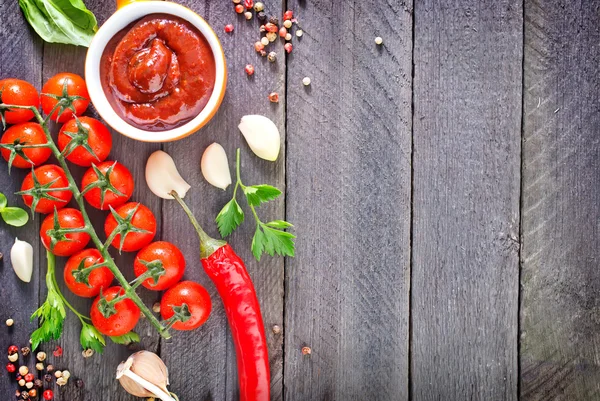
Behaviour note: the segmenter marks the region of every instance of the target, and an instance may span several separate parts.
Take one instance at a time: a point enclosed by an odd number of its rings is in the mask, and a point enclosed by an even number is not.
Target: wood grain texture
[[[3,355],[12,343],[20,347],[27,346],[31,332],[37,328],[36,323],[31,323],[29,319],[32,312],[37,309],[39,292],[37,283],[40,279],[39,258],[34,253],[34,268],[31,282],[27,284],[20,281],[14,273],[10,260],[10,250],[16,237],[31,243],[35,250],[40,246],[39,233],[40,218],[29,222],[26,226],[18,228],[8,226],[0,218],[0,253],[4,254],[0,261],[0,306],[0,349]],[[14,53],[5,51],[0,52],[0,79],[10,77],[23,79],[33,84],[37,89],[41,89],[41,74],[42,42],[28,26],[21,13],[17,2],[0,2],[0,37],[5,47],[8,42],[13,49],[19,49],[19,58]],[[20,187],[23,180],[28,171],[19,169],[13,167],[11,175],[7,175],[7,163],[0,157],[0,190],[8,199],[8,204],[26,208],[21,198],[13,195]],[[17,388],[16,383],[3,375],[0,381],[0,393],[3,399],[12,399]],[[19,363],[29,365],[31,370],[35,364],[33,358],[21,359]],[[5,327],[5,320],[11,317],[15,322],[12,328]],[[4,358],[1,365],[3,370],[6,359]]]
[[[598,293],[600,278],[598,263],[600,256],[600,239],[598,223],[600,216],[600,109],[599,105],[600,79],[598,68],[600,61],[600,3],[582,0],[574,1],[526,0],[525,5],[525,36],[523,172],[523,211],[522,221],[523,241],[521,287],[521,400],[600,400],[600,351],[600,300]]]
[[[298,17],[304,36],[294,42],[294,50],[288,60],[287,158],[287,219],[295,224],[298,237],[296,258],[286,260],[284,388],[286,400],[408,400],[408,309],[410,242],[411,96],[412,2],[360,1],[310,1],[292,0],[287,5]],[[301,80],[309,76],[313,84],[304,88]],[[375,36],[381,36],[385,43],[378,47],[374,42]],[[311,347],[311,355],[302,355],[303,346]]]
[[[209,185],[202,176],[200,169],[201,156],[208,145],[216,141],[223,145],[227,153],[232,174],[235,181],[235,149],[241,147],[242,155],[242,178],[246,184],[271,184],[285,192],[285,145],[276,164],[259,159],[250,151],[237,127],[241,117],[246,114],[262,114],[272,119],[278,127],[285,144],[285,59],[282,44],[279,40],[268,47],[278,53],[277,63],[270,63],[253,51],[253,43],[260,38],[259,23],[256,18],[247,22],[243,16],[235,14],[231,1],[215,2],[184,1],[183,3],[204,17],[213,27],[220,39],[226,55],[228,70],[227,92],[218,112],[210,123],[199,132],[183,140],[164,145],[164,150],[175,156],[181,174],[192,186],[185,199],[209,235],[219,237],[214,220],[218,212],[232,196],[232,187],[224,192]],[[239,398],[235,352],[221,300],[212,283],[205,274],[200,263],[198,240],[182,209],[172,201],[164,201],[164,238],[180,246],[187,259],[186,278],[200,282],[209,290],[213,303],[213,310],[207,323],[198,330],[190,333],[176,333],[172,344],[163,344],[161,349],[164,360],[184,374],[173,374],[172,387],[182,399],[235,400]],[[272,400],[282,400],[283,337],[274,335],[269,328],[275,324],[283,325],[283,298],[284,262],[282,258],[265,257],[258,263],[252,256],[250,248],[255,226],[250,210],[246,208],[246,221],[228,240],[245,262],[256,289],[266,327],[272,378]],[[260,216],[271,219],[284,219],[284,196],[259,210]],[[267,15],[282,16],[281,2],[265,2]],[[273,91],[278,91],[282,100],[279,104],[270,104],[266,95]],[[255,65],[255,74],[250,79],[243,70],[246,64]],[[232,34],[224,33],[223,27],[231,22],[236,28]],[[244,205],[241,195],[238,190],[238,200]]]
[[[522,62],[522,4],[516,0],[493,1],[429,1],[417,2],[415,9],[414,80],[413,230],[411,304],[411,373],[412,399],[420,400],[517,400],[517,355],[520,159],[520,145]]]

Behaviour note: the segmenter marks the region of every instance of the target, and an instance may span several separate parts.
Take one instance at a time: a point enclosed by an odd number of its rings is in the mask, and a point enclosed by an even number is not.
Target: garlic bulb
[[[260,158],[270,161],[276,161],[280,150],[280,135],[276,125],[267,117],[260,115],[247,115],[243,116],[238,127],[242,133],[252,151]]]
[[[152,352],[146,351],[140,351],[131,355],[126,361],[121,363],[117,369],[116,378],[127,392],[135,396],[147,398],[152,397],[165,401],[175,401],[176,399],[168,392],[167,385],[169,384],[168,375],[168,370],[162,359]]]
[[[154,194],[164,199],[173,199],[169,192],[176,191],[181,198],[184,198],[190,186],[180,175],[171,156],[164,152],[159,150],[151,154],[147,161],[145,173],[146,181],[149,188]]]
[[[12,266],[18,278],[27,283],[31,281],[33,266],[33,248],[28,242],[19,240],[17,237],[11,249],[11,254],[10,254]]]
[[[215,142],[207,147],[203,154],[201,161],[201,170],[204,177],[208,183],[218,188],[225,190],[232,182],[227,156],[223,147],[219,144]]]

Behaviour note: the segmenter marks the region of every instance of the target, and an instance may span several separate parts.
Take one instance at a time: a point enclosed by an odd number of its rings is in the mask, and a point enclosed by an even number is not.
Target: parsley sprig
[[[283,220],[275,220],[264,223],[258,216],[256,208],[267,202],[278,198],[281,194],[280,190],[272,186],[264,184],[247,186],[242,183],[240,173],[240,151],[238,147],[236,155],[236,182],[234,187],[232,199],[225,205],[216,217],[217,226],[222,237],[228,237],[244,220],[245,216],[243,210],[237,201],[237,195],[238,187],[242,190],[256,223],[256,228],[252,243],[252,253],[259,262],[264,252],[273,257],[275,254],[292,257],[296,254],[294,240],[296,236],[284,230],[293,227],[290,223]]]

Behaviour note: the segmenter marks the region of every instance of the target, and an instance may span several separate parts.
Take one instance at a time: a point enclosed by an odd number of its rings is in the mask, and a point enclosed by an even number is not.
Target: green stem
[[[79,312],[67,301],[62,292],[59,288],[58,283],[56,279],[55,268],[55,256],[50,251],[46,251],[48,263],[47,281],[51,280],[56,290],[55,292],[57,293],[63,302],[80,320],[83,324],[87,323],[83,320],[90,320],[90,318],[84,315]]]
[[[85,228],[92,241],[101,254],[105,262],[105,266],[111,271],[124,290],[127,297],[133,301],[156,329],[163,338],[168,339],[172,337],[169,332],[152,313],[136,293],[115,263],[108,251],[108,246],[104,246],[94,229],[86,210],[83,198],[72,175],[64,157],[54,142],[49,130],[47,126],[47,122],[35,107],[18,107],[21,108],[29,108],[34,114],[43,129],[47,139],[49,147],[63,169],[69,183],[69,188],[82,214],[85,224]]]

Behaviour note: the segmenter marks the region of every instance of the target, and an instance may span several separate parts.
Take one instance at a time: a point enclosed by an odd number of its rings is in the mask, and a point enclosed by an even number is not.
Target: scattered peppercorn
[[[54,366],[50,364],[48,366],[47,364],[46,370],[48,373],[52,373],[54,370]]]
[[[259,50],[263,50],[264,48],[265,45],[266,47],[269,43],[269,39],[266,37],[262,37],[260,43],[264,46]]]
[[[305,355],[310,355],[311,353],[312,352],[310,347],[306,346],[302,348],[302,354]]]
[[[44,370],[44,364],[41,362],[39,362],[35,365],[36,369],[36,370],[40,371]]]
[[[240,4],[239,4],[235,6],[235,12],[239,14],[243,13],[244,11],[244,6],[243,6]]]
[[[78,388],[82,388],[84,385],[84,383],[82,379],[77,379],[76,381],[76,385]]]
[[[241,3],[241,0],[232,0],[234,4],[238,4]]]
[[[254,0],[244,0],[244,6],[246,9],[250,9],[253,8],[254,4]]]
[[[30,398],[34,398],[37,397],[37,391],[36,389],[33,389],[29,390],[28,394]]]
[[[18,346],[12,345],[8,347],[8,355],[11,355],[17,353],[19,350]]]
[[[262,2],[258,2],[254,4],[254,9],[256,12],[260,12],[264,10],[264,4]]]
[[[292,43],[286,43],[284,46],[285,51],[289,54],[290,53],[292,52],[293,48],[293,47]]]
[[[271,16],[269,19],[269,21],[271,24],[278,25],[279,23],[279,21],[277,17],[275,16]]]
[[[71,376],[71,375],[70,371],[66,370],[63,370],[62,373],[62,377],[68,380]]]
[[[58,370],[54,373],[54,375],[57,379],[58,378],[62,377],[62,371]]]
[[[247,10],[244,14],[244,15],[246,19],[247,20],[251,20],[253,16],[252,12],[248,11]]]
[[[269,42],[273,42],[275,41],[277,37],[277,33],[273,32],[267,32],[266,37]]]
[[[277,30],[278,30],[276,25],[270,22],[266,23],[268,24],[265,24],[266,31],[271,32],[277,32]]]
[[[49,383],[51,383],[53,379],[53,377],[50,373],[44,375],[44,380]]]
[[[250,76],[254,74],[254,69],[253,65],[249,64],[248,63],[245,67],[245,72],[246,72],[248,76]]]
[[[304,77],[302,81],[303,85],[306,86],[310,85],[311,83],[311,79],[308,77]]]
[[[19,357],[18,353],[13,353],[15,354],[8,355],[8,360],[11,362],[16,362],[19,358]]]
[[[63,354],[63,348],[59,346],[56,346],[55,350],[53,351],[53,355],[56,357],[61,357]]]
[[[257,17],[260,22],[262,22],[266,21],[267,18],[266,13],[265,13],[262,11],[257,13]]]
[[[25,387],[28,389],[32,389],[34,385],[33,381],[29,382],[26,382]]]
[[[383,43],[383,39],[381,37],[377,37],[375,38],[375,42],[377,45],[381,45]]]
[[[291,33],[288,32],[285,37],[286,42],[287,41],[291,41],[292,40],[292,36]]]
[[[22,393],[18,390],[15,391],[15,396],[18,398],[20,398],[21,394]]]
[[[274,52],[270,52],[267,57],[268,61],[273,63],[274,62],[275,62],[277,58],[277,54]]]
[[[281,331],[281,327],[278,325],[274,325],[272,328],[273,333],[275,334],[279,334]]]
[[[36,355],[36,359],[41,362],[42,362],[46,359],[47,355],[45,352],[38,352]]]
[[[43,394],[43,398],[48,401],[53,399],[53,397],[54,395],[52,390],[45,390]]]
[[[24,400],[30,399],[29,398],[29,393],[27,391],[23,391],[21,394],[21,398]]]
[[[274,103],[278,103],[279,99],[279,96],[277,92],[273,92],[269,94],[268,97],[270,101],[270,102]]]
[[[262,56],[260,57],[265,57],[267,54],[268,53],[264,50],[262,50],[258,53]]]
[[[161,310],[160,305],[160,304],[161,303],[157,302],[153,304],[152,309],[154,313],[160,313]]]
[[[227,24],[224,29],[226,33],[230,33],[234,31],[234,26],[231,24]]]
[[[43,381],[41,379],[37,379],[33,381],[35,382],[34,383],[35,387],[40,388],[44,387],[43,386]]]
[[[11,318],[7,319],[5,323],[6,325],[6,326],[10,327],[13,326],[14,322],[15,321]]]
[[[23,347],[22,349],[21,347],[21,352],[23,356],[27,356],[31,353],[31,349],[28,347]]]
[[[288,29],[290,29],[292,26],[292,22],[290,20],[286,20],[283,22],[283,26]]]
[[[291,20],[293,17],[293,11],[289,10],[288,10],[284,12],[283,19],[286,20]]]
[[[296,36],[298,37],[302,37],[303,33],[304,32],[300,29],[299,28],[296,32]]]
[[[27,373],[24,377],[25,381],[28,382],[33,382],[35,378],[33,374],[34,373]]]
[[[260,33],[262,33],[266,32],[266,29],[265,25],[260,25],[259,30]]]
[[[287,29],[285,27],[281,27],[279,31],[279,35],[280,37],[285,38],[285,37],[287,33]]]
[[[91,349],[87,349],[82,351],[82,354],[84,358],[88,358],[94,355],[94,351]]]
[[[255,51],[259,52],[264,49],[264,46],[261,41],[256,41],[254,45]]]
[[[14,373],[16,370],[16,366],[14,364],[10,363],[9,362],[6,366],[6,370],[10,373]]]
[[[57,379],[56,382],[57,385],[62,387],[63,386],[67,384],[68,380],[66,379],[67,378],[61,377]]]
[[[27,382],[23,379],[22,379],[18,380],[18,382],[19,386],[24,387],[26,383]]]
[[[19,367],[19,374],[22,376],[28,375],[29,371],[28,367],[23,365],[24,366]]]

